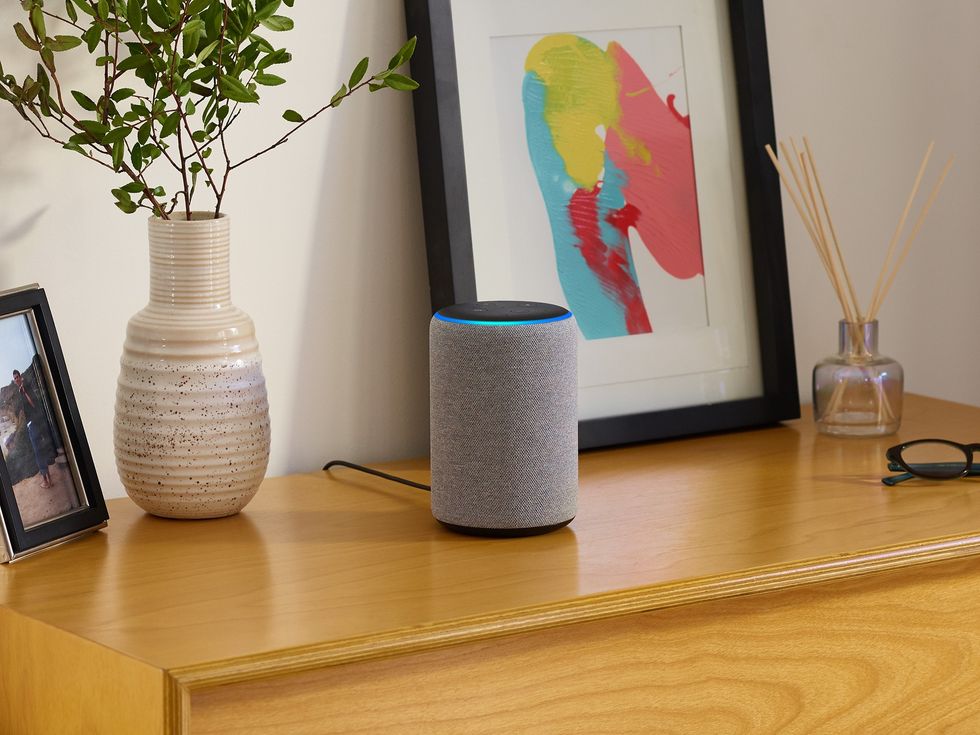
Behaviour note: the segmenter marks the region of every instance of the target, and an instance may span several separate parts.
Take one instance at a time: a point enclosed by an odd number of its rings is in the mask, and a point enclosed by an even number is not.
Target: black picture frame
[[[763,394],[752,398],[579,421],[579,443],[581,449],[765,425],[800,417],[800,413],[786,255],[778,176],[765,154],[765,144],[775,144],[775,138],[763,0],[730,0],[728,6],[744,174]],[[453,33],[452,0],[405,0],[408,34],[419,37],[411,72],[421,87],[413,94],[432,312],[451,304],[477,300],[463,142],[463,130]]]
[[[14,561],[49,547],[96,530],[106,525],[109,516],[67,371],[63,354],[44,290],[34,285],[0,293],[0,320],[25,316],[32,332],[36,354],[32,366],[35,391],[43,391],[48,419],[58,430],[62,446],[58,453],[79,497],[79,507],[49,519],[44,519],[26,528],[16,498],[6,455],[0,458],[0,529],[3,543],[0,547],[0,562]]]

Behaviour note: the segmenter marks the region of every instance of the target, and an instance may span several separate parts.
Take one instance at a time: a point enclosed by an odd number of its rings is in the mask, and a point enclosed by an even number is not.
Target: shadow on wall
[[[366,461],[425,455],[428,447],[428,409],[427,368],[429,305],[411,95],[387,90],[350,99],[332,120],[321,177],[314,246],[306,288],[305,343],[293,395],[293,448],[311,444],[305,434],[313,426],[321,438],[312,457],[289,456],[290,466],[319,466],[331,455]],[[372,67],[381,63],[406,40],[402,0],[361,0],[351,3],[345,21],[343,59],[354,61],[369,45],[373,48]]]

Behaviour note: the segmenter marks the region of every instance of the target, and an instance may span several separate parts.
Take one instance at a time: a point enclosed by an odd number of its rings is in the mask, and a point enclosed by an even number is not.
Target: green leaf
[[[254,44],[264,53],[272,53],[275,49],[269,41],[260,35],[253,32],[249,37]]]
[[[111,98],[113,101],[119,103],[135,95],[135,90],[128,88],[120,88],[112,93]]]
[[[139,194],[143,192],[144,187],[140,182],[134,181],[130,181],[121,187],[122,190],[131,194]]]
[[[130,214],[134,213],[140,208],[137,204],[131,201],[127,202],[115,202],[115,206],[125,213]]]
[[[217,40],[206,45],[197,55],[197,60],[198,64],[203,63],[215,50],[219,46],[219,41]]]
[[[300,113],[292,109],[288,109],[283,113],[282,117],[287,121],[295,123],[300,123],[304,122],[304,117]]]
[[[159,28],[164,30],[168,30],[174,22],[162,4],[157,0],[146,0],[146,7],[147,13],[151,21]]]
[[[71,94],[82,109],[93,113],[96,109],[96,103],[83,93],[77,90],[72,90]]]
[[[63,145],[63,148],[69,150],[77,152],[87,157],[88,155],[84,149],[77,143],[73,142],[68,142]]]
[[[40,53],[43,62],[46,68],[52,73],[56,73],[56,67],[54,57],[54,53],[48,48],[43,48]]]
[[[46,34],[45,22],[44,20],[43,11],[40,5],[34,5],[30,12],[30,21],[33,28],[39,38],[45,38]]]
[[[113,168],[117,171],[121,169],[123,163],[123,159],[126,150],[124,141],[120,140],[112,144],[112,162]]]
[[[121,127],[113,129],[107,133],[103,141],[108,144],[114,144],[120,141],[124,141],[128,135],[132,133],[132,128],[128,127]]]
[[[141,144],[137,143],[132,146],[131,153],[131,163],[136,170],[141,170],[143,161],[142,156],[142,149]]]
[[[110,16],[109,6],[107,0],[98,0],[97,7],[97,17],[98,17],[104,20],[108,20]]]
[[[86,0],[70,0],[70,2],[65,4],[71,4],[88,15],[93,17],[94,12]]]
[[[198,18],[194,18],[186,23],[183,29],[183,34],[200,34],[205,32],[205,25],[204,21]]]
[[[150,58],[142,54],[134,54],[120,61],[116,67],[116,72],[121,72],[139,68],[151,64]]]
[[[287,63],[292,59],[291,54],[284,49],[279,49],[265,56],[258,64],[258,69],[261,70],[266,68],[271,65]]]
[[[77,11],[74,4],[71,0],[66,0],[65,4],[66,8],[66,13],[69,19],[73,22],[77,22],[78,18]]]
[[[145,22],[141,1],[137,0],[128,0],[126,14],[130,26],[134,32],[139,34]]]
[[[379,90],[384,88],[384,84],[369,83],[368,87],[370,92],[375,92]]]
[[[81,120],[74,124],[87,133],[97,141],[101,142],[101,141],[108,131],[108,127],[100,122],[92,120]]]
[[[397,68],[412,58],[417,44],[417,36],[412,36],[403,46],[391,59],[389,62],[388,70],[392,70]]]
[[[140,145],[146,144],[149,139],[152,132],[152,123],[148,121],[142,125],[138,131],[137,138]]]
[[[256,0],[256,7],[255,20],[260,22],[272,16],[278,9],[280,5],[280,0]]]
[[[199,15],[211,5],[212,0],[192,0],[188,5],[186,11],[187,16],[191,17]]]
[[[294,26],[293,20],[285,16],[276,15],[272,15],[269,17],[261,20],[261,24],[268,29],[276,32],[280,32],[292,30]]]
[[[160,138],[166,138],[176,133],[180,122],[180,115],[179,111],[174,111],[166,117],[161,127]]]
[[[21,23],[16,23],[14,26],[15,33],[23,45],[34,51],[41,51],[41,45],[32,37]]]
[[[350,77],[348,85],[351,88],[355,87],[359,82],[361,82],[365,75],[369,64],[369,58],[365,57],[357,64]]]
[[[348,89],[346,85],[342,85],[340,89],[334,94],[330,101],[330,107],[338,107],[341,103],[344,98],[348,93]]]
[[[131,193],[125,185],[124,187],[116,188],[111,189],[111,192],[117,201],[122,202],[127,202],[131,201]],[[139,191],[143,191],[141,187]]]
[[[190,116],[196,114],[196,107],[192,100],[188,99],[185,106],[185,111],[186,115]]]
[[[102,36],[102,28],[97,24],[93,24],[89,29],[82,34],[82,38],[86,41],[88,52],[93,54],[98,47]]]
[[[255,76],[255,80],[258,84],[266,86],[277,86],[285,83],[285,79],[276,75],[261,73]]]
[[[234,77],[227,75],[221,75],[219,78],[219,87],[220,91],[225,97],[234,101],[245,103],[253,103],[258,101],[259,97],[253,92],[248,89],[241,81]]]
[[[418,82],[408,77],[398,74],[389,74],[384,80],[385,85],[393,89],[404,91],[411,91],[417,89],[419,86]]]
[[[58,35],[53,38],[47,38],[45,42],[45,46],[55,52],[63,52],[77,47],[82,44],[82,40],[78,37],[66,35]]]

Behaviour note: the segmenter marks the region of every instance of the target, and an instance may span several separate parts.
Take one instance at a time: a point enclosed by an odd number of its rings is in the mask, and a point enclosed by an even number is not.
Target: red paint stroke
[[[677,110],[675,105],[676,95],[674,94],[669,94],[666,101],[668,108],[682,124],[690,130],[690,115],[683,115]]]
[[[645,245],[662,268],[676,278],[686,279],[703,273],[703,268],[691,136],[689,128],[661,98],[633,58],[618,43],[610,43],[608,50],[620,69],[620,104],[622,112],[618,129],[632,146],[622,139],[616,129],[608,129],[606,140],[608,156],[626,175],[623,197],[644,215],[634,225]],[[649,161],[637,153],[635,144],[638,140],[649,153]],[[649,87],[653,93],[635,94]]]
[[[629,334],[648,333],[652,330],[638,285],[631,275],[626,247],[626,235],[628,228],[636,223],[639,215],[637,208],[629,204],[610,213],[605,219],[624,235],[620,243],[610,246],[603,242],[599,226],[599,201],[601,184],[589,189],[578,189],[574,192],[568,205],[568,212],[578,240],[577,246],[589,268],[599,281],[603,289],[617,300],[624,309],[627,330]]]

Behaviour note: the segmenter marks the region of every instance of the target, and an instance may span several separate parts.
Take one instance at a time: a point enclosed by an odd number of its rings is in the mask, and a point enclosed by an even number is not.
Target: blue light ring
[[[489,326],[512,326],[535,325],[543,324],[562,321],[569,319],[573,316],[570,311],[560,316],[534,320],[512,321],[492,321],[470,320],[461,319],[445,316],[437,312],[434,316],[434,319],[451,323],[468,325]]]

